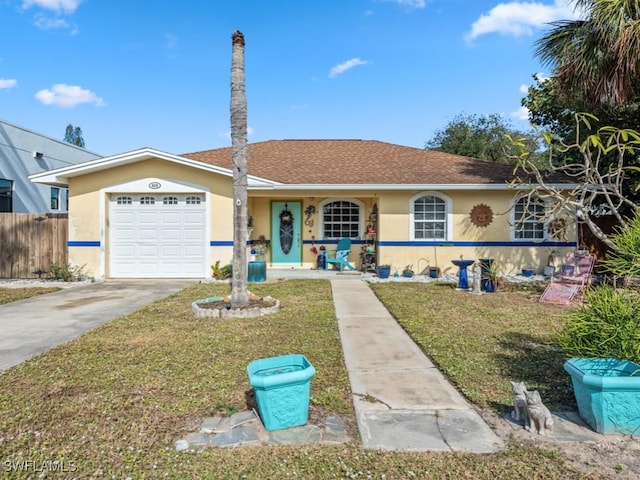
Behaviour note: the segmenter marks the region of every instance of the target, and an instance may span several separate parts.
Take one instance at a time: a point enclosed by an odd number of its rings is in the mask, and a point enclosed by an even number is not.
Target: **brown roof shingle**
[[[286,184],[377,184],[381,185],[420,184],[445,185],[452,184],[504,184],[513,178],[513,166],[446,153],[369,140],[272,140],[247,145],[248,174]],[[231,168],[231,147],[197,152],[180,155],[186,158],[225,168]]]

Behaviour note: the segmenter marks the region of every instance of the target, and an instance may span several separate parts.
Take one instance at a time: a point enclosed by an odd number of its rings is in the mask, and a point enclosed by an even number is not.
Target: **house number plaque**
[[[161,188],[161,183],[159,182],[150,182],[148,186],[149,186],[150,189],[157,189]]]

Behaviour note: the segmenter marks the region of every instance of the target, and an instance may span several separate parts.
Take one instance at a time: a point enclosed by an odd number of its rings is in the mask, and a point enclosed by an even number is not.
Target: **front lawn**
[[[49,467],[47,478],[262,478],[386,478],[508,479],[519,478],[562,479],[604,478],[576,472],[558,451],[514,443],[504,451],[489,455],[450,453],[399,453],[364,450],[356,443],[333,446],[320,445],[215,449],[191,453],[174,451],[174,443],[204,416],[243,410],[254,406],[245,366],[253,359],[294,352],[305,354],[318,371],[312,381],[311,402],[316,415],[338,414],[355,424],[349,388],[328,281],[321,280],[292,280],[251,285],[253,293],[274,296],[282,301],[280,313],[256,319],[215,320],[193,317],[190,305],[193,300],[225,294],[230,288],[225,284],[194,285],[177,294],[102,326],[78,339],[9,369],[0,375],[0,455],[3,478],[37,478],[34,468],[57,461],[68,470],[54,474]],[[520,377],[558,404],[567,400],[553,376],[563,375],[557,366],[561,355],[549,341],[560,320],[548,320],[557,310],[513,297],[499,302],[456,292],[449,288],[404,283],[372,286],[402,323],[454,381],[473,401],[503,409],[510,403],[508,380]]]
[[[0,287],[0,305],[20,300],[26,299],[31,297],[53,292],[60,290],[60,287],[36,287],[12,288]]]
[[[427,288],[421,283],[408,283],[401,290],[392,283],[375,283],[370,286],[399,323],[445,374],[472,402],[503,413],[513,407],[510,381],[524,381],[529,390],[539,390],[543,399],[550,409],[556,411],[576,408],[570,380],[562,368],[566,357],[555,341],[556,335],[564,323],[563,316],[568,307],[538,303],[539,293],[511,288],[508,293],[500,292],[477,295],[457,291],[451,285],[433,284]]]

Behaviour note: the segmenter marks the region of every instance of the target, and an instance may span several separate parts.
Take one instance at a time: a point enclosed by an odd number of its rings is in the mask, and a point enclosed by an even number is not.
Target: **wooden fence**
[[[0,278],[48,278],[51,264],[60,265],[67,265],[68,261],[67,249],[68,223],[68,214],[30,214],[0,213]]]

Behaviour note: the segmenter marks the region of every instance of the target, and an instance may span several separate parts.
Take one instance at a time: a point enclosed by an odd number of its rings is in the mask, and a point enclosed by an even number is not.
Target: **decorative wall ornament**
[[[308,227],[313,227],[314,223],[314,221],[312,218],[314,214],[315,216],[316,210],[314,205],[308,205],[305,210],[304,213],[306,217],[304,221],[305,225],[310,226]]]
[[[473,207],[470,212],[470,217],[471,221],[475,226],[480,227],[486,227],[492,223],[493,218],[493,214],[492,210],[488,205],[482,204],[478,204]]]

